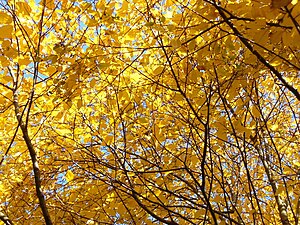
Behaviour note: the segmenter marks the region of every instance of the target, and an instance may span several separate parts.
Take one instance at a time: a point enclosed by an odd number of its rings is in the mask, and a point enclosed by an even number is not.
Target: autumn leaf
[[[75,176],[71,170],[67,170],[65,177],[67,182],[69,182],[73,180]]]
[[[12,25],[4,25],[0,27],[0,38],[10,38],[12,37],[13,27]]]
[[[271,5],[272,8],[279,8],[284,7],[291,3],[293,1],[291,0],[272,0]]]
[[[31,11],[31,8],[27,2],[17,1],[19,2],[16,2],[17,11],[20,13],[24,15],[30,15]]]
[[[299,8],[298,0],[220,1],[216,4],[212,1],[181,0],[151,1],[92,1],[17,0],[1,2],[0,7],[0,180],[0,224],[170,224],[174,225],[203,224],[278,224],[290,225],[297,222],[299,170],[300,106]]]
[[[2,25],[5,24],[10,24],[12,22],[12,18],[9,14],[2,12],[0,12],[0,22]]]

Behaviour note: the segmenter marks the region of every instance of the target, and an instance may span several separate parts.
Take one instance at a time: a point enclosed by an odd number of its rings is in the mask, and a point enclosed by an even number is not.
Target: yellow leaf
[[[272,0],[271,4],[271,8],[279,8],[284,7],[291,3],[293,1],[291,0]]]
[[[1,27],[0,28],[0,38],[12,38],[13,26],[9,25],[5,25]]]
[[[63,54],[65,49],[65,46],[61,43],[57,43],[59,44],[55,44],[53,48],[54,51],[58,54]]]
[[[190,51],[193,51],[195,49],[196,45],[196,41],[194,40],[193,40],[189,42],[188,47]]]
[[[17,60],[19,64],[21,67],[21,68],[25,68],[31,61],[29,57],[25,57],[21,56],[17,58]]]
[[[285,185],[279,185],[276,191],[275,196],[277,196],[284,192],[286,190],[284,186]]]
[[[9,66],[10,65],[10,61],[4,56],[0,56],[0,65],[3,67]]]
[[[5,39],[7,40],[2,40],[1,44],[3,49],[9,49],[11,47],[11,43],[10,40]]]
[[[279,127],[278,124],[275,124],[270,127],[272,131],[276,131],[278,128]]]
[[[13,82],[13,78],[12,77],[7,75],[7,76],[2,77],[2,79],[6,81],[7,82]]]
[[[115,200],[115,195],[113,191],[112,193],[107,195],[106,201],[111,202]]]
[[[172,173],[174,171],[168,171],[163,174],[166,176]]]
[[[142,125],[144,125],[148,124],[148,122],[146,118],[138,118],[138,123]]]
[[[31,9],[29,5],[27,4],[29,3],[23,2],[16,2],[16,5],[19,13],[20,12],[22,14],[26,15],[30,15],[31,11]]]
[[[82,107],[82,99],[78,99],[77,102],[77,107],[78,109]]]
[[[71,130],[67,129],[59,129],[59,134],[63,136],[66,136],[71,133]]]
[[[251,110],[252,111],[252,115],[256,118],[259,118],[261,116],[260,112],[257,108],[256,106],[253,106]]]
[[[164,69],[164,67],[163,66],[159,66],[155,68],[153,72],[154,75],[158,75],[162,73]]]
[[[104,140],[104,144],[107,145],[111,145],[112,144],[114,140],[114,136],[108,135],[107,135]]]
[[[178,48],[182,45],[181,44],[180,40],[176,39],[178,40],[174,39],[172,40],[171,40],[170,44],[173,46],[171,47]]]
[[[72,101],[66,101],[68,102],[64,102],[63,105],[64,110],[66,110],[70,109],[72,105]]]
[[[130,177],[135,176],[135,173],[133,172],[129,172],[126,174]]]
[[[81,215],[82,215],[88,218],[93,218],[95,216],[96,212],[93,210],[84,210],[86,211],[81,211]],[[93,223],[87,223],[90,224],[95,224]]]
[[[270,64],[275,67],[280,65],[281,63],[281,61],[275,61]]]
[[[156,23],[152,22],[147,22],[145,25],[145,26],[150,27],[154,25]]]
[[[99,69],[103,69],[108,67],[111,65],[108,63],[99,63],[98,66]]]
[[[53,9],[55,6],[54,0],[45,0],[45,6],[49,9]],[[44,4],[42,0],[41,2],[43,4]]]
[[[206,210],[201,208],[202,209],[197,210],[194,214],[194,217],[197,218],[201,218],[205,216],[206,214]]]
[[[272,31],[269,37],[271,42],[275,44],[279,43],[281,41],[282,37],[282,35],[284,31],[280,30],[281,31]]]
[[[0,12],[0,24],[10,24],[12,21],[12,17],[9,15],[3,12]]]
[[[74,179],[74,175],[72,171],[70,170],[68,170],[65,177],[67,181],[68,182],[72,181]]]
[[[220,138],[222,140],[227,140],[227,132],[224,130],[218,130],[217,133],[218,138]]]
[[[300,167],[300,161],[297,160],[293,160],[293,164],[297,166],[298,167]]]
[[[69,201],[70,202],[74,202],[78,196],[78,193],[77,192],[73,192],[70,194]]]
[[[45,71],[43,71],[43,72],[48,75],[53,75],[57,70],[58,69],[54,66],[50,65],[50,67],[49,65]]]
[[[96,83],[96,79],[94,77],[90,82],[90,87],[93,88],[95,87]]]
[[[218,195],[214,197],[213,200],[218,203],[218,202],[222,202],[223,200],[224,199],[220,196]]]

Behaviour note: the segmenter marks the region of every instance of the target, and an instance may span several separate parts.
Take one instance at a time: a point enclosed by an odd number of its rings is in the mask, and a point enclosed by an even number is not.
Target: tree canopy
[[[300,3],[295,0],[80,0],[0,0],[0,172],[0,223],[5,225],[20,224],[99,224],[133,224],[142,225],[157,224],[180,225],[188,224],[251,225],[269,224],[298,225],[300,210],[300,118]]]

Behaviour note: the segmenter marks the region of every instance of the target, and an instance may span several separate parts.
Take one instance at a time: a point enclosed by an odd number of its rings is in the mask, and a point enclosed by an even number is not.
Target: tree
[[[111,1],[2,0],[0,7],[0,37],[1,51],[0,94],[1,171],[0,219],[5,225],[18,224],[219,224],[272,224],[299,225],[300,202],[299,181],[300,171],[299,134],[300,96],[299,90],[300,4],[296,1],[260,0],[219,1],[215,0]]]

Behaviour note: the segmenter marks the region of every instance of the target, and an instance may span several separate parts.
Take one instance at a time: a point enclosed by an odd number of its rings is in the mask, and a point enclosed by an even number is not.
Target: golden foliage
[[[299,181],[300,157],[299,153],[300,65],[300,33],[299,24],[300,4],[296,1],[261,0],[219,1],[174,0],[158,1],[98,1],[16,0],[0,2],[0,137],[0,192],[0,220],[4,224],[178,224],[297,224],[299,220]]]

